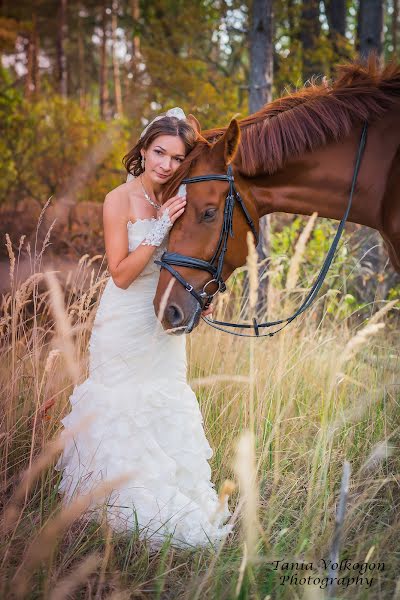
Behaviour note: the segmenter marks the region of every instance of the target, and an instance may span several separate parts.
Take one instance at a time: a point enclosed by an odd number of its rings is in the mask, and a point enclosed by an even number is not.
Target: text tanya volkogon
[[[336,585],[344,587],[348,587],[354,585],[366,585],[367,589],[371,587],[373,580],[372,574],[377,571],[385,571],[385,566],[383,562],[354,562],[349,559],[344,559],[339,562],[332,562],[331,560],[322,558],[314,562],[288,562],[284,560],[269,561],[274,571],[279,571],[280,585],[316,585],[321,588],[325,588],[329,585]],[[329,569],[330,576],[318,576],[310,573],[307,577],[305,571],[320,571]]]

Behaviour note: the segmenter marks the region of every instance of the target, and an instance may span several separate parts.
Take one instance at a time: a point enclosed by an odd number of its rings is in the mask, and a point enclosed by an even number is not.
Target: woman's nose
[[[162,167],[165,171],[169,171],[171,168],[171,158],[169,157],[163,157]]]

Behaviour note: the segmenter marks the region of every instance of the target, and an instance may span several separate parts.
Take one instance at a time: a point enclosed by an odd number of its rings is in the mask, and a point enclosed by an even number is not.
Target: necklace
[[[161,205],[158,204],[152,200],[146,191],[142,182],[142,178],[140,176],[140,181],[145,198],[151,205],[157,209],[157,210],[161,208]]]

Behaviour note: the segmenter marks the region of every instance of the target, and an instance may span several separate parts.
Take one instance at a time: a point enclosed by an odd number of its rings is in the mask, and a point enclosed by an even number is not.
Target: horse
[[[204,304],[201,299],[206,295],[209,301],[221,288],[220,282],[215,281],[215,272],[206,267],[212,257],[221,258],[221,232],[224,226],[224,212],[233,184],[243,206],[233,209],[231,226],[221,266],[222,281],[226,280],[235,269],[245,264],[248,250],[246,235],[252,226],[257,237],[260,216],[275,212],[310,215],[316,211],[321,218],[341,219],[346,207],[361,135],[366,133],[365,148],[347,221],[375,228],[382,236],[391,264],[400,274],[400,65],[392,62],[382,67],[374,56],[365,63],[355,62],[338,65],[336,78],[333,82],[313,80],[301,89],[268,103],[257,112],[239,120],[234,117],[226,128],[216,128],[202,132],[199,122],[193,115],[189,117],[198,134],[198,141],[166,186],[164,198],[172,197],[181,181],[188,181],[186,210],[170,231],[167,256],[197,257],[194,262],[158,262],[162,266],[153,304],[164,329],[173,333],[190,333],[198,324]]]

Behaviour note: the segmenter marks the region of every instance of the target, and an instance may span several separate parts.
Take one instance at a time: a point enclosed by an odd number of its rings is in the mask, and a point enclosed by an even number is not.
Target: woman
[[[66,505],[76,493],[88,493],[95,483],[130,473],[129,481],[107,498],[106,513],[109,524],[117,531],[130,531],[138,525],[141,536],[149,540],[150,547],[158,547],[168,536],[174,546],[189,548],[219,542],[233,527],[221,524],[231,514],[226,501],[220,506],[208,462],[213,453],[204,433],[201,416],[196,397],[186,381],[186,336],[167,335],[154,314],[153,301],[160,269],[152,262],[166,250],[169,229],[184,211],[186,202],[183,185],[179,193],[161,205],[162,189],[196,142],[196,133],[180,109],[176,108],[153,120],[143,131],[137,144],[124,159],[129,174],[127,182],[107,194],[103,209],[104,237],[110,277],[104,290],[96,315],[89,345],[89,377],[81,385],[76,386],[70,399],[72,410],[62,421],[65,429],[76,428],[86,415],[96,415],[89,426],[66,440],[64,451],[55,468],[64,472],[58,488]],[[92,513],[95,517],[103,513],[96,504]]]

